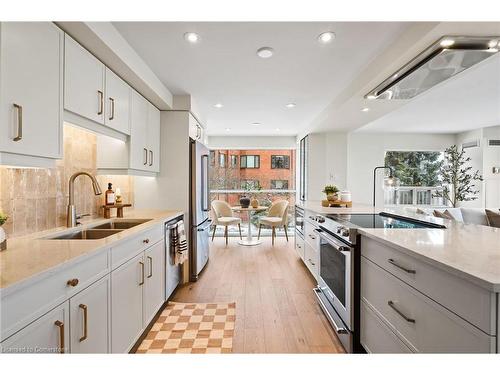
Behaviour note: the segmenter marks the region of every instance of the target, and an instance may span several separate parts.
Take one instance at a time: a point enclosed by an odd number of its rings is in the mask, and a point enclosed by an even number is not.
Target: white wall
[[[397,151],[410,151],[414,150],[427,151],[441,151],[455,143],[455,135],[451,134],[414,134],[392,133],[376,133],[354,132],[348,134],[347,139],[347,186],[352,194],[353,202],[373,204],[373,168],[384,165],[384,160],[385,152],[390,150]],[[383,171],[378,171],[376,185],[377,204],[383,204],[383,191],[382,187]]]
[[[496,208],[500,207],[500,174],[494,174],[492,170],[496,167],[500,168],[500,146],[488,146],[488,140],[493,139],[500,140],[500,126],[499,126],[484,128],[483,131],[483,175],[484,181],[483,183],[485,207]]]
[[[295,149],[297,145],[295,136],[208,136],[208,147],[214,149]]]

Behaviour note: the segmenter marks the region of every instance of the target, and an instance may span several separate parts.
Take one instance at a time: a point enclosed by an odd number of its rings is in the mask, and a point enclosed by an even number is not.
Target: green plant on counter
[[[333,185],[326,185],[323,190],[322,192],[326,194],[327,195],[335,194],[340,191],[339,190],[337,186]]]
[[[8,218],[9,217],[1,212],[0,213],[0,226],[2,226],[7,220]]]

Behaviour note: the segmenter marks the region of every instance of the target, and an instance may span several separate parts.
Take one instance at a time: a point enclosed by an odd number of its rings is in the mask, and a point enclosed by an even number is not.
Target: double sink
[[[77,230],[72,230],[67,232],[61,233],[46,237],[43,239],[52,240],[95,240],[105,238],[149,221],[152,219],[125,219],[123,220],[114,220],[105,223],[87,227]]]

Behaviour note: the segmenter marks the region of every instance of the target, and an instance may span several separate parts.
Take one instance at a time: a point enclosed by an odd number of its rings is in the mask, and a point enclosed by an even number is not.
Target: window
[[[260,168],[260,156],[258,155],[242,155],[240,158],[240,168],[242,169],[249,168],[247,169],[254,168]]]
[[[271,180],[271,189],[288,189],[288,180]]]
[[[243,180],[241,180],[241,188],[244,189],[255,190],[259,188],[260,186],[259,180],[245,179]]]
[[[272,155],[271,158],[271,168],[274,169],[289,169],[290,167],[290,159],[288,155]]]
[[[214,150],[210,150],[210,164],[211,166],[215,166],[215,152]]]
[[[219,152],[219,167],[224,168],[226,167],[226,154]]]
[[[238,164],[238,156],[236,155],[231,155],[231,167],[236,168],[237,168]]]

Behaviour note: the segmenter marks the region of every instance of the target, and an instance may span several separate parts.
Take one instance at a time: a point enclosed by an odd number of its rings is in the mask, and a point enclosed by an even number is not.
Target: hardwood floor
[[[229,238],[229,245],[225,246],[223,238],[215,238],[210,250],[210,259],[198,282],[185,284],[176,291],[172,300],[180,302],[236,302],[236,317],[235,334],[233,342],[233,352],[238,353],[344,353],[343,349],[328,323],[315,299],[312,289],[317,284],[295,251],[293,238],[287,243],[285,238],[278,237],[273,248],[270,238],[264,238],[264,244],[248,247],[239,245],[236,238]]]

